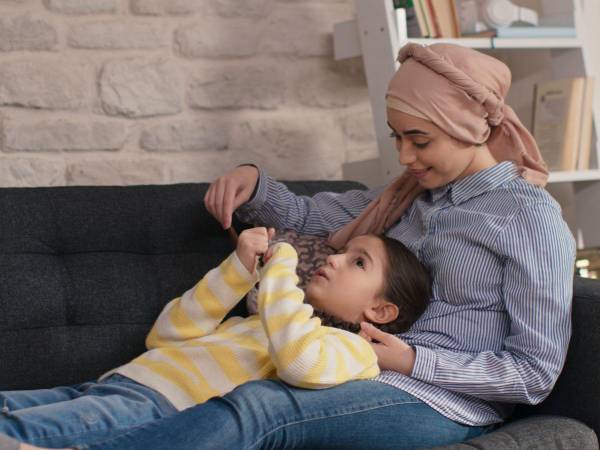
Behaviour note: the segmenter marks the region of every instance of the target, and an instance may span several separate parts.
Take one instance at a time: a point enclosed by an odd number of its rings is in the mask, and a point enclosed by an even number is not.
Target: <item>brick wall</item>
[[[333,62],[332,24],[353,17],[352,0],[0,0],[0,186],[107,185],[209,181],[240,162],[253,161],[278,177],[299,179],[340,178],[342,163],[376,157],[376,146],[361,59]]]

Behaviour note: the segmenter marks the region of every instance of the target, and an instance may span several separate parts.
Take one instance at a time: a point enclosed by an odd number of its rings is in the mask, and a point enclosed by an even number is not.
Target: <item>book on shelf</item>
[[[477,33],[483,31],[481,28],[481,22],[479,19],[479,9],[478,0],[454,0],[455,8],[457,13],[460,31],[461,30],[461,35]]]
[[[407,32],[407,23],[406,8],[396,8],[395,11],[396,28],[399,41],[401,42],[406,41],[408,37]]]
[[[593,127],[593,102],[595,86],[595,78],[589,76],[586,80],[584,88],[584,96],[582,104],[581,121],[580,136],[577,163],[577,170],[588,170],[590,166],[591,151]]]
[[[418,38],[423,37],[418,21],[414,4],[418,0],[393,0],[396,16],[396,20],[398,25],[399,37],[401,40],[407,37],[414,37]],[[402,20],[406,23],[406,27],[400,23]],[[404,29],[406,29],[406,37],[402,34]],[[405,10],[403,12],[399,10]],[[405,17],[403,20],[403,14]]]
[[[439,31],[439,27],[433,6],[433,0],[422,0],[423,9],[424,13],[424,16],[426,20],[429,31],[429,38],[438,38],[440,35]]]
[[[414,0],[414,4],[415,12],[419,26],[421,35],[423,37],[430,38],[435,37],[435,31],[433,28],[432,20],[429,12],[428,5],[428,0]]]
[[[458,13],[454,0],[430,0],[439,29],[439,37],[444,38],[459,38],[461,35],[461,31]]]
[[[514,27],[501,27],[496,29],[496,34],[498,38],[576,38],[576,32],[574,27],[554,27],[532,26],[516,26]]]
[[[414,0],[414,6],[415,14],[420,32],[420,37],[431,37],[431,34],[427,20],[426,16],[425,18],[424,5],[423,7],[424,0]]]
[[[582,77],[545,81],[536,84],[534,98],[533,134],[538,144],[550,171],[574,171],[589,164],[589,144],[591,144],[591,125],[593,86],[593,82],[590,78]],[[588,148],[584,150],[586,144]]]

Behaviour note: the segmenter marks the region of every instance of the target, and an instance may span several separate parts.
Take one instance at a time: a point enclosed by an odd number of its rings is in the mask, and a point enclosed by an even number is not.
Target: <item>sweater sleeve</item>
[[[311,197],[293,194],[283,183],[276,181],[259,168],[259,178],[255,195],[247,202],[236,210],[237,217],[243,222],[263,226],[270,226],[279,229],[292,229],[301,233],[323,236],[338,229],[355,218],[383,191],[384,187],[368,190],[350,190],[343,193],[321,192]]]
[[[258,279],[258,273],[250,274],[234,252],[217,267],[208,272],[195,286],[167,304],[162,311],[146,339],[146,345],[149,350],[153,348],[176,345],[185,341],[209,334],[215,329],[225,316],[254,285]]]
[[[432,349],[420,346],[416,346],[416,359],[412,374],[417,379],[458,392],[469,394],[486,400],[518,403],[537,404],[547,397],[556,381],[564,363],[571,332],[571,307],[575,246],[573,238],[561,218],[558,209],[545,205],[538,205],[522,211],[498,237],[497,250],[504,257],[503,284],[503,293],[506,310],[510,317],[510,329],[501,350],[476,353],[466,353],[443,349]]]
[[[332,327],[322,326],[319,318],[313,317],[313,308],[308,304],[303,304],[304,292],[296,286],[298,279],[296,275],[297,255],[292,246],[286,243],[280,243],[275,246],[272,256],[261,272],[258,297],[259,315],[269,342],[269,350],[279,378],[292,385],[305,388],[316,389],[329,387],[351,380],[373,378],[379,374],[376,355],[368,342],[358,335]]]

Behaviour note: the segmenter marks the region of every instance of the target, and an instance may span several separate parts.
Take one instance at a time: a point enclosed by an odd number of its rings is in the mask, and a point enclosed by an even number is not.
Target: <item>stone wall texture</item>
[[[0,186],[121,185],[210,181],[239,163],[255,162],[280,179],[341,179],[342,164],[376,157],[376,143],[361,58],[333,61],[333,24],[353,18],[352,0],[0,0]]]

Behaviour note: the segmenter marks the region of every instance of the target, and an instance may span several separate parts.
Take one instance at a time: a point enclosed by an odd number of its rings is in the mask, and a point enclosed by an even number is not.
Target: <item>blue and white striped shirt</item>
[[[400,241],[413,251],[430,272],[432,279],[432,299],[428,309],[409,331],[399,336],[416,349],[416,360],[411,377],[385,370],[376,380],[398,387],[420,399],[450,419],[469,425],[485,425],[502,421],[511,411],[514,403],[539,403],[549,394],[563,366],[571,331],[571,306],[575,242],[561,215],[560,207],[545,190],[525,182],[512,162],[504,162],[440,188],[424,192],[386,234]],[[320,193],[312,197],[296,196],[283,185],[261,172],[256,194],[249,202],[238,209],[236,215],[245,222],[292,229],[305,233],[325,235],[354,219],[384,188],[365,191],[352,190],[342,194]]]

